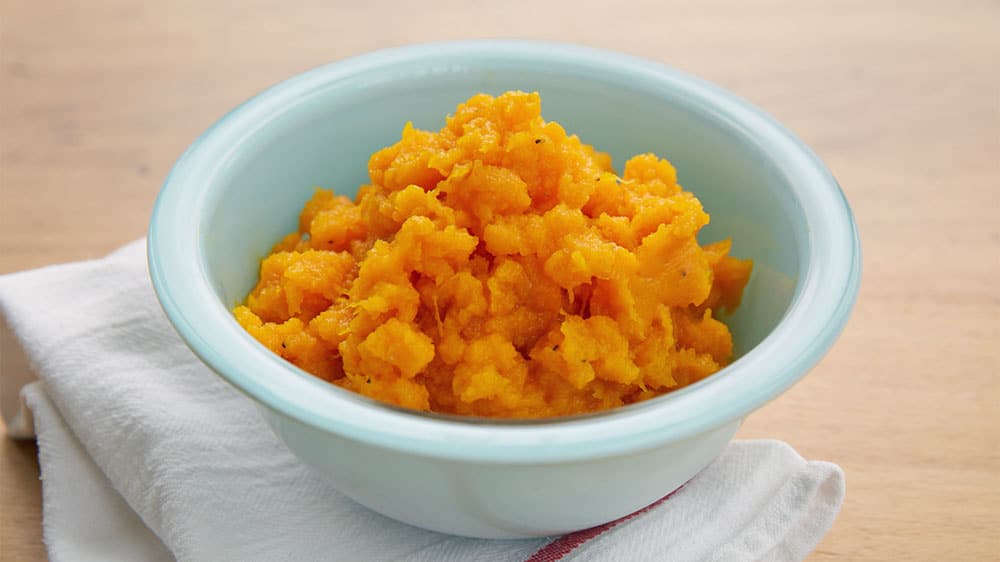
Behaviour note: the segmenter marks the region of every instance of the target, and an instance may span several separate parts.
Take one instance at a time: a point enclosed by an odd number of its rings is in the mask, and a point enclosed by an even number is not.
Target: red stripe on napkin
[[[637,511],[613,521],[598,526],[567,534],[542,547],[524,562],[557,562],[581,545],[620,524],[649,511],[660,505],[682,489],[683,485],[672,492],[649,505]]]

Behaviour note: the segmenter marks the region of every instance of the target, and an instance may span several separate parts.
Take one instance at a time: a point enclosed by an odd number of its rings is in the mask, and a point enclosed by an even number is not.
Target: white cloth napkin
[[[103,259],[44,268],[0,277],[0,318],[3,322],[2,406],[11,436],[37,436],[43,483],[44,540],[52,561],[288,561],[335,560],[519,561],[662,560],[685,561],[802,560],[831,526],[844,497],[843,473],[835,464],[803,460],[791,447],[776,441],[734,441],[721,457],[670,498],[614,524],[561,537],[508,541],[465,539],[421,530],[375,514],[338,493],[319,475],[300,463],[269,430],[250,401],[202,365],[176,336],[156,302],[147,276],[143,241],[135,242]],[[20,393],[31,414],[19,408],[18,392],[36,375],[39,381],[27,384]]]

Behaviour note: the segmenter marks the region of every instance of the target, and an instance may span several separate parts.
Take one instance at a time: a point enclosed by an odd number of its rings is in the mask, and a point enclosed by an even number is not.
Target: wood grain
[[[768,110],[815,148],[840,180],[856,213],[865,246],[864,279],[855,315],[832,353],[803,382],[750,418],[740,436],[782,438],[808,457],[836,462],[847,472],[848,494],[842,514],[811,560],[990,560],[1000,552],[1000,363],[1000,222],[996,195],[1000,179],[1000,3],[988,1],[952,3],[903,1],[814,3],[793,0],[682,2],[640,1],[594,5],[571,1],[439,2],[294,2],[177,0],[172,2],[0,0],[0,273],[100,255],[144,233],[154,196],[170,165],[194,137],[234,105],[272,83],[313,66],[377,48],[433,40],[476,37],[525,37],[579,42],[653,58],[719,83]],[[38,471],[33,444],[0,442],[0,560],[42,560]]]

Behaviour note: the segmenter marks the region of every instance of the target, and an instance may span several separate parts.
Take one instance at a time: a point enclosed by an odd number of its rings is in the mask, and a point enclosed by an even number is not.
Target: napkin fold
[[[376,514],[340,494],[319,474],[300,463],[273,434],[249,400],[201,364],[175,334],[159,308],[147,276],[144,241],[137,241],[102,259],[43,268],[0,277],[0,319],[3,328],[0,379],[0,403],[10,436],[37,436],[43,484],[44,541],[52,561],[284,561],[337,560],[518,561],[665,560],[686,561],[801,560],[815,547],[835,518],[845,495],[843,473],[835,464],[804,460],[789,445],[776,441],[734,441],[716,461],[671,496],[618,521],[561,537],[515,540],[483,540],[447,536],[406,525]]]

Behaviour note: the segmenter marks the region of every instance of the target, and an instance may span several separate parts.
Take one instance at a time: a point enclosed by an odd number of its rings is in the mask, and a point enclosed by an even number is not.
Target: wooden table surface
[[[171,164],[196,135],[235,104],[272,83],[319,64],[382,47],[453,38],[520,37],[580,42],[656,59],[717,82],[763,107],[813,146],[841,182],[856,213],[864,245],[864,278],[856,312],[834,350],[804,381],[749,419],[740,436],[782,438],[808,457],[836,462],[846,470],[848,490],[843,511],[810,560],[995,560],[1000,552],[1000,288],[1000,4],[994,1],[933,2],[895,1],[803,2],[796,0],[682,2],[640,1],[589,5],[578,1],[441,2],[435,9],[422,2],[251,2],[94,0],[81,2],[0,0],[0,273],[100,255],[144,234],[153,199]],[[40,490],[34,444],[0,439],[0,560],[44,560],[40,526]]]

